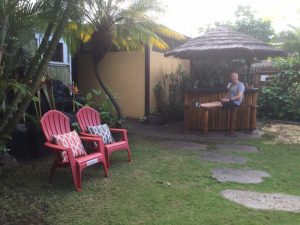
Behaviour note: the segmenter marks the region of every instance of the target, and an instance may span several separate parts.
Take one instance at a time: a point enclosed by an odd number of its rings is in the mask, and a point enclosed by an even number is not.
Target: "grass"
[[[0,224],[72,224],[85,225],[118,224],[123,225],[130,224],[144,224],[159,225],[163,224],[196,225],[227,225],[300,225],[300,214],[284,212],[252,210],[226,200],[219,194],[223,189],[232,189],[249,190],[263,192],[277,192],[289,194],[300,195],[300,156],[299,145],[278,144],[274,145],[265,142],[270,139],[270,137],[244,142],[259,147],[259,153],[239,153],[249,159],[245,165],[236,165],[232,167],[242,168],[247,167],[263,170],[271,174],[271,178],[265,178],[265,182],[257,185],[244,185],[232,183],[226,183],[222,184],[211,178],[211,169],[218,167],[230,167],[224,164],[199,161],[200,151],[194,151],[166,149],[159,139],[144,139],[137,137],[130,137],[133,161],[130,165],[126,161],[126,152],[118,152],[112,155],[112,164],[108,178],[104,178],[102,169],[97,166],[85,169],[83,176],[83,190],[79,193],[74,190],[69,169],[59,169],[56,173],[52,183],[48,183],[46,178],[51,164],[51,158],[43,159],[24,164],[20,164],[15,171],[7,173],[0,178]],[[208,143],[211,148],[216,143]]]

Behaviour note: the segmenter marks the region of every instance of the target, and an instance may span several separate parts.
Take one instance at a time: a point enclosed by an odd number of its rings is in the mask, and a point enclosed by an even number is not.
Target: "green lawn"
[[[200,151],[171,150],[164,147],[159,139],[148,140],[130,136],[133,162],[129,165],[126,161],[126,152],[119,152],[112,155],[112,164],[108,178],[104,178],[102,169],[97,166],[85,170],[83,176],[83,188],[82,192],[76,192],[73,187],[70,169],[58,169],[51,184],[46,180],[52,160],[50,158],[19,165],[16,171],[8,173],[0,178],[0,224],[90,224],[118,224],[123,225],[130,224],[174,224],[185,225],[189,224],[218,225],[228,224],[233,225],[300,225],[300,215],[295,213],[252,210],[228,201],[221,197],[220,191],[226,189],[237,189],[267,192],[277,192],[289,194],[300,195],[300,150],[299,145],[264,144],[268,137],[243,143],[255,145],[259,148],[259,154],[248,153],[238,154],[245,156],[250,160],[245,164],[232,167],[247,167],[263,170],[271,174],[271,178],[266,178],[264,183],[256,185],[244,185],[232,183],[222,184],[211,178],[211,168],[231,166],[199,161]],[[208,143],[210,148],[214,148],[213,143]]]

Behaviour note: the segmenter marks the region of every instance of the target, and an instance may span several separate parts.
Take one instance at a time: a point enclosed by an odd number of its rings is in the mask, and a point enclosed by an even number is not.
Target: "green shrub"
[[[246,62],[243,60],[226,60],[222,59],[222,60],[217,59],[211,60],[212,59],[207,59],[205,60],[200,60],[192,62],[193,74],[193,79],[200,81],[197,85],[198,88],[202,88],[206,89],[211,88],[224,88],[227,86],[228,82],[228,76],[234,71],[238,68],[242,68],[245,64]],[[244,82],[248,82],[247,81],[245,76],[240,74],[238,79]]]
[[[100,112],[101,118],[102,123],[104,124],[105,123],[109,125],[107,126],[114,127],[115,127],[118,121],[117,122],[117,117],[114,111],[113,105],[106,95],[100,90],[98,90],[92,89],[92,91],[87,93],[85,97],[84,96],[85,101],[85,105],[93,108]],[[76,101],[73,102],[79,107],[80,107],[84,106],[80,103]]]
[[[171,73],[162,75],[162,81],[159,81],[153,90],[155,95],[157,106],[157,113],[159,114],[163,121],[168,122],[168,121],[179,120],[183,118],[183,114],[184,88],[188,80],[188,77],[186,73],[182,68],[183,67],[179,65],[176,71]]]
[[[285,120],[300,121],[300,63],[298,54],[285,59],[279,58],[274,61],[275,65],[281,69],[280,73],[273,76],[267,81],[266,85],[261,90],[259,101],[259,116],[264,117],[271,119],[278,119]]]

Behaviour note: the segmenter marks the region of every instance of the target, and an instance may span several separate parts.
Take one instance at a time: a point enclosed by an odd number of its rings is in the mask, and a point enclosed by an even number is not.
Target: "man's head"
[[[238,82],[238,73],[237,72],[233,72],[232,71],[231,76],[230,78],[232,83],[235,84]]]

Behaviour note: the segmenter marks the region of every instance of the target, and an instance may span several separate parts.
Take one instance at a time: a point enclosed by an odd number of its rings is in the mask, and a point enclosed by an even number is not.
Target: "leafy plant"
[[[278,34],[274,37],[274,41],[280,43],[282,43],[282,48],[291,53],[296,53],[300,54],[300,27],[296,27],[290,26],[292,29],[287,31],[283,31]]]
[[[55,100],[53,90],[52,80],[47,77],[44,77],[40,85],[40,89],[37,90],[36,95],[32,98],[36,113],[37,118],[39,121],[42,116],[42,93],[43,92],[50,109],[56,109],[55,102]]]
[[[79,93],[79,90],[77,85],[73,82],[71,86],[69,87],[70,91],[72,94],[72,98],[73,98],[72,100],[73,104],[72,109],[73,107],[73,111],[75,114],[76,110],[80,109],[79,108],[79,105],[77,103],[77,97]]]
[[[291,120],[296,121],[300,121],[300,63],[298,55],[294,55],[289,57],[285,59],[281,58],[276,59],[274,64],[280,68],[283,71],[271,77],[267,82],[266,86],[261,89],[259,100],[259,116],[274,119]]]
[[[10,135],[6,135],[0,139],[0,156],[4,153],[9,151],[10,150],[7,146],[7,142],[11,139],[11,136]]]
[[[11,81],[16,70],[18,70],[20,65],[26,65],[23,76],[25,80],[19,84],[27,86],[26,92],[18,92],[14,93],[8,107],[1,113],[0,124],[0,139],[10,134],[24,114],[37,90],[40,88],[40,84],[49,63],[53,55],[57,45],[64,31],[65,25],[69,21],[70,17],[75,15],[77,11],[77,1],[69,0],[54,0],[44,1],[40,0],[36,1],[24,0],[0,0],[0,47],[3,51],[1,66],[3,66],[3,83],[7,84]],[[44,37],[39,47],[31,57],[22,57],[23,52],[20,51],[28,39],[33,36],[33,32],[39,30],[43,30]],[[5,86],[4,92],[0,94],[4,97],[0,100],[1,104],[6,98],[6,96],[9,91]]]
[[[95,109],[100,112],[102,123],[107,123],[109,126],[114,127],[121,122],[117,121],[117,117],[114,113],[114,108],[111,102],[107,96],[100,90],[98,90],[92,89],[92,91],[87,93],[84,98],[84,104],[81,103],[74,99],[74,103],[79,107],[85,106],[89,106]]]
[[[236,20],[233,28],[240,32],[249,34],[265,42],[269,42],[271,41],[273,36],[274,36],[274,30],[272,26],[271,20],[267,19],[257,18],[252,10],[250,6],[242,6],[240,5],[235,12]]]
[[[157,111],[160,116],[164,121],[168,121],[177,120],[183,118],[183,108],[184,92],[184,88],[188,80],[186,72],[183,70],[181,65],[179,65],[176,71],[168,74],[162,74],[162,81],[159,81],[155,86],[153,90],[155,95],[157,106]]]
[[[245,61],[243,60],[220,60],[214,59],[216,60],[202,60],[195,62],[193,62],[193,71],[195,71],[193,75],[193,79],[198,81],[200,82],[196,85],[197,87],[198,88],[225,88],[228,82],[228,77],[232,71],[245,65]],[[243,77],[239,76],[240,80],[243,80]]]

